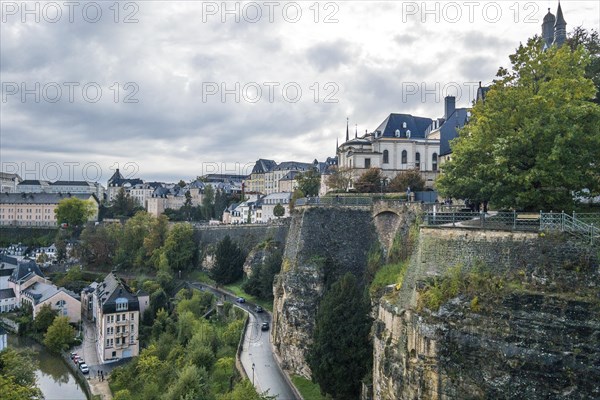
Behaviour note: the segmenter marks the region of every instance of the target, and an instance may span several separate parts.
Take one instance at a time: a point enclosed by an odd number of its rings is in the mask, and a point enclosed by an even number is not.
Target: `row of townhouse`
[[[99,209],[99,199],[93,194],[48,193],[2,193],[0,196],[0,226],[52,227],[57,227],[57,222],[55,210],[62,199],[75,198],[90,202],[94,210],[93,214],[89,217],[89,221],[97,221]]]
[[[10,312],[24,306],[31,307],[34,319],[42,306],[47,305],[58,311],[58,315],[68,317],[71,323],[78,323],[81,319],[81,304],[78,295],[62,287],[58,287],[45,277],[37,264],[32,260],[19,260],[14,257],[1,254],[0,259],[0,312]]]
[[[265,223],[290,216],[290,210],[289,206],[292,196],[292,192],[281,192],[279,193],[274,193],[264,196],[255,194],[247,196],[246,200],[240,203],[230,205],[223,213],[222,222],[226,224]],[[279,217],[275,216],[275,208],[278,204],[282,206],[285,214]]]
[[[98,199],[103,200],[105,193],[105,189],[99,182],[79,181],[57,181],[53,182],[42,180],[22,180],[15,186],[14,190],[3,190],[4,193],[30,193],[81,194],[95,195]]]

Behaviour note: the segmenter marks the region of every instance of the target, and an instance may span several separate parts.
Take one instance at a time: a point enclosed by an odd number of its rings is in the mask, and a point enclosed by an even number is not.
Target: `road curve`
[[[197,282],[190,282],[191,286],[200,290],[211,292],[218,297],[231,302],[248,313],[250,318],[247,328],[240,358],[245,371],[259,393],[268,391],[268,395],[275,396],[279,400],[299,400],[283,374],[273,355],[269,331],[261,331],[262,322],[268,322],[271,326],[271,315],[266,311],[259,313],[255,313],[255,305],[251,303],[240,304],[235,301],[237,297],[219,289]]]

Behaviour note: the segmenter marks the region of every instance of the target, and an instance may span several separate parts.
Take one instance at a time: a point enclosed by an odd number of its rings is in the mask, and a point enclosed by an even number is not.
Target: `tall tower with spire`
[[[555,16],[551,12],[549,7],[548,12],[543,20],[542,29],[542,37],[544,41],[544,49],[551,47],[554,40],[554,27],[556,20]]]
[[[564,18],[561,6],[559,1],[557,13],[556,20],[554,27],[554,40],[553,44],[559,47],[563,45],[566,40],[566,26],[567,24]]]
[[[347,116],[347,122],[346,137],[346,142],[349,141],[349,119]]]

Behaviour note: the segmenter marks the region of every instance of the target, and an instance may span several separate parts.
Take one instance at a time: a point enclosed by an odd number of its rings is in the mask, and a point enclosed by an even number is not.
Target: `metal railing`
[[[374,203],[372,197],[348,196],[339,196],[337,197],[319,197],[301,198],[296,200],[295,206],[370,206]]]
[[[600,228],[593,223],[585,222],[600,220],[600,214],[573,214],[545,212],[535,213],[497,212],[484,213],[480,212],[451,212],[426,212],[423,219],[423,224],[427,226],[438,226],[479,228],[520,231],[547,232],[553,231],[564,232],[576,237],[587,241],[591,244],[600,243]]]

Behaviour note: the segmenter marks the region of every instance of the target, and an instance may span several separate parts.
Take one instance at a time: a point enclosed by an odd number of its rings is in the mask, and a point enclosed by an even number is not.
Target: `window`
[[[405,150],[403,150],[401,154],[401,163],[403,164],[407,164],[407,151]]]
[[[371,162],[370,158],[365,158],[365,169],[369,169],[371,166]]]
[[[420,154],[418,151],[415,155],[415,168],[419,170],[420,168]]]
[[[116,319],[117,322],[120,322],[120,314],[117,314]]]
[[[389,162],[389,154],[388,150],[384,150],[383,153],[383,162],[384,164],[388,164]]]
[[[433,153],[432,158],[432,169],[433,171],[437,171],[438,167],[438,157],[437,153]]]

